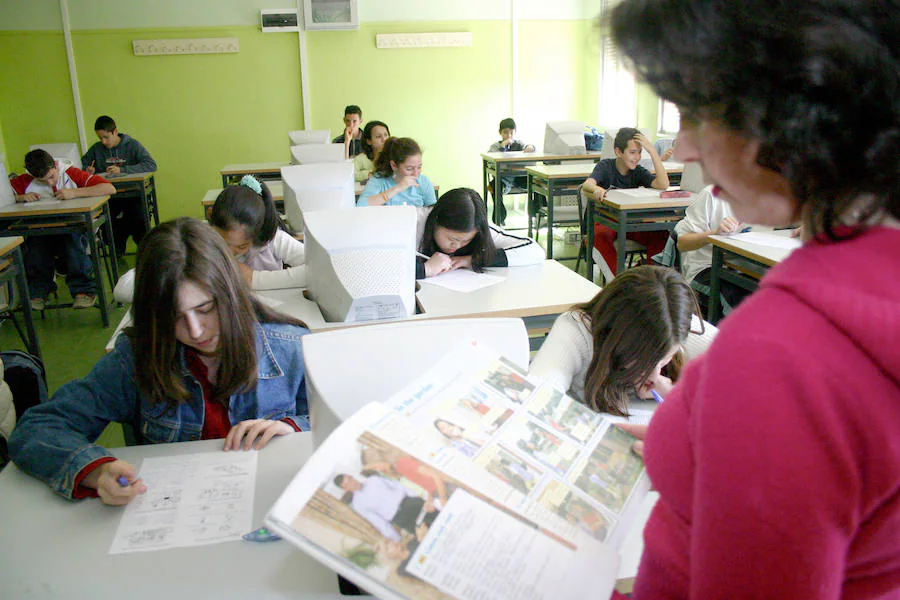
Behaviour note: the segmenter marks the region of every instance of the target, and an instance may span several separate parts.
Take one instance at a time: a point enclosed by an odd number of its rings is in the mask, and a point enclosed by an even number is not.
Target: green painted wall
[[[480,155],[496,137],[497,123],[514,109],[521,137],[540,145],[546,120],[575,119],[597,124],[599,52],[592,20],[531,20],[519,22],[517,96],[512,98],[511,26],[509,20],[367,23],[356,30],[307,33],[311,127],[340,131],[343,106],[354,102],[363,108],[365,118],[387,121],[395,135],[415,137],[424,148],[425,172],[444,190],[461,185],[481,189]],[[158,161],[161,216],[200,215],[200,200],[207,189],[219,186],[218,169],[229,163],[288,160],[287,130],[303,128],[297,34],[262,34],[256,26],[73,31],[73,41],[88,141],[96,141],[90,128],[99,114],[113,115],[122,130],[144,143]],[[78,141],[62,34],[56,32],[0,32],[0,126],[10,168],[21,169],[22,157],[31,143]],[[236,54],[134,57],[131,40],[182,37],[238,37],[241,51]],[[474,36],[472,47],[384,50],[375,49],[376,33],[468,31]],[[655,129],[655,96],[641,94],[639,125]]]

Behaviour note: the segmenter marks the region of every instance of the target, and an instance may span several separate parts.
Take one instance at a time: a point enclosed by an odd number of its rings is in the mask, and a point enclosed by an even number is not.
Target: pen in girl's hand
[[[420,252],[416,252],[416,256],[423,259],[428,260],[430,259],[430,257]]]
[[[118,484],[122,487],[127,487],[131,484],[130,483],[127,478],[123,475],[122,475],[117,478],[117,480]]]
[[[662,404],[664,400],[662,396],[655,390],[650,389],[650,392],[654,399],[658,404]]]

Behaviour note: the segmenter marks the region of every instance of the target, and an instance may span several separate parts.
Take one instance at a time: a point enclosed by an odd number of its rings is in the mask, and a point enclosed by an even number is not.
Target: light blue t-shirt
[[[428,177],[420,174],[417,179],[418,187],[412,186],[392,197],[386,205],[391,206],[407,205],[421,207],[436,204],[436,198],[434,188]],[[357,206],[369,206],[369,198],[388,190],[397,184],[392,177],[385,177],[371,176],[357,202]]]

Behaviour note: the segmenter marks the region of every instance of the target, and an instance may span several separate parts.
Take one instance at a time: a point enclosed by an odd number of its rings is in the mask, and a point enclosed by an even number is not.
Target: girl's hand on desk
[[[452,259],[447,255],[440,252],[435,252],[425,263],[425,272],[426,278],[434,276],[453,269]]]
[[[726,216],[721,222],[718,227],[716,231],[717,234],[731,234],[737,232],[741,224],[739,220],[732,216]]]
[[[147,491],[147,487],[137,475],[136,470],[132,464],[122,460],[116,460],[101,465],[88,473],[82,481],[82,485],[96,489],[100,499],[104,504],[115,506],[122,506],[127,504],[137,496],[143,494]],[[130,484],[122,486],[119,481],[120,477],[124,477]]]
[[[16,195],[16,201],[22,203],[27,203],[34,202],[40,200],[40,195],[36,193],[32,192],[33,193],[28,193],[21,195]]]
[[[294,428],[282,421],[259,419],[251,419],[243,421],[232,427],[225,439],[224,450],[249,450],[254,449],[259,450],[266,446],[271,439],[276,436],[289,434],[295,432]]]
[[[59,200],[66,200],[71,199],[76,197],[76,189],[63,188],[58,190],[54,194],[55,198]]]
[[[472,268],[472,256],[471,255],[467,256],[453,257],[451,259],[452,269],[454,270],[460,268]]]

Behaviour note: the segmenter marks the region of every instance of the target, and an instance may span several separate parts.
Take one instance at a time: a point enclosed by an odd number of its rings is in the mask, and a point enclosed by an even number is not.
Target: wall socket
[[[193,39],[169,39],[147,40],[133,40],[133,51],[135,56],[142,56],[186,54],[239,53],[239,38],[195,38]]]

